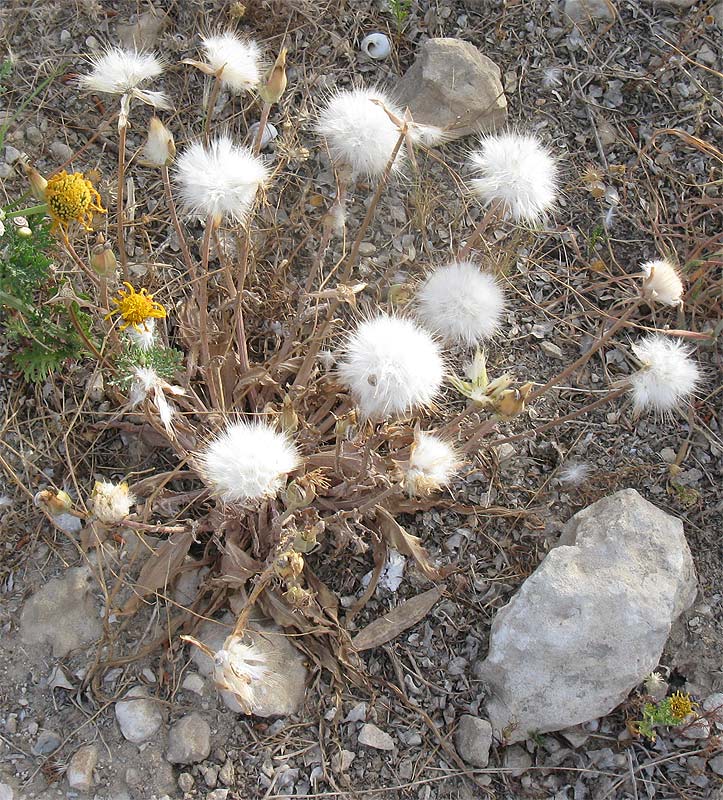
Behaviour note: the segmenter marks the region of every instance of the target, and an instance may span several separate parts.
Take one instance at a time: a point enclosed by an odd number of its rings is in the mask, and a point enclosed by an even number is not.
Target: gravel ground
[[[275,721],[241,717],[225,709],[212,691],[190,688],[187,655],[175,661],[146,646],[172,609],[162,601],[144,606],[124,623],[113,650],[135,658],[108,664],[108,653],[91,646],[60,657],[18,641],[20,609],[33,591],[82,561],[77,548],[34,510],[31,496],[54,480],[86,485],[97,475],[148,475],[175,467],[175,458],[153,439],[105,426],[114,409],[107,399],[87,400],[88,365],[80,362],[38,388],[22,385],[7,359],[0,381],[5,420],[0,451],[5,479],[0,548],[0,776],[20,798],[61,798],[68,794],[69,762],[83,744],[97,749],[95,797],[113,800],[182,796],[215,800],[264,797],[545,798],[557,799],[722,798],[720,773],[705,765],[717,744],[662,734],[654,745],[625,738],[629,706],[583,728],[492,751],[489,768],[470,772],[452,754],[453,731],[462,714],[482,712],[483,689],[473,665],[486,651],[490,621],[542,559],[574,512],[619,488],[630,487],[683,521],[700,579],[700,596],[690,615],[675,628],[660,664],[672,682],[701,698],[723,689],[723,577],[719,355],[709,337],[696,347],[708,381],[688,418],[632,421],[629,407],[605,407],[538,437],[482,450],[478,462],[449,487],[449,501],[402,519],[441,564],[455,564],[443,598],[424,620],[390,644],[364,653],[365,686],[339,686],[326,671],[314,674],[302,713]],[[312,228],[305,213],[333,194],[332,175],[311,136],[313,103],[331,87],[361,80],[390,87],[412,62],[418,44],[426,37],[453,36],[474,43],[501,68],[512,127],[539,132],[561,155],[565,191],[555,223],[542,235],[520,239],[518,255],[509,265],[508,335],[490,349],[490,370],[514,369],[518,379],[542,381],[578,355],[600,323],[594,309],[610,310],[639,263],[661,253],[674,253],[695,289],[681,322],[675,309],[658,312],[656,325],[709,333],[717,326],[720,267],[720,160],[704,143],[720,146],[722,4],[617,3],[614,22],[571,28],[556,3],[414,2],[401,35],[387,10],[366,0],[324,3],[249,1],[240,28],[276,49],[288,28],[290,89],[271,120],[282,133],[275,147],[288,161],[283,207],[293,209],[273,250],[288,254]],[[69,76],[81,69],[81,55],[101,41],[113,41],[145,4],[10,2],[0,9],[0,44],[14,63],[0,109],[11,122],[0,164],[4,202],[22,190],[15,151],[26,152],[42,172],[53,170],[75,153],[79,169],[99,169],[103,196],[111,190],[103,160],[116,158],[112,133],[91,139],[106,111],[75,90]],[[412,281],[453,252],[480,214],[458,190],[454,175],[430,156],[420,157],[421,182],[398,181],[389,188],[363,249],[359,275],[368,285],[359,304],[384,296],[388,282]],[[551,419],[631,370],[628,353],[614,346],[587,364],[573,386],[543,399],[522,419],[501,427],[503,437]],[[158,3],[170,16],[156,46],[173,64],[196,53],[196,31],[227,23],[232,3]],[[140,682],[161,700],[161,732],[140,748],[120,736],[112,702]],[[191,766],[173,766],[166,761],[168,726],[194,710],[210,724],[210,752]],[[371,556],[343,554],[318,570],[342,598],[360,594],[360,578],[374,566]],[[357,628],[430,586],[410,569],[398,591],[379,590],[353,622]],[[136,240],[137,278],[159,283],[159,265],[177,257],[177,243],[159,232],[151,257]],[[189,106],[182,122],[198,124],[191,100],[202,84],[184,68],[172,68],[165,82]],[[390,33],[394,48],[388,60],[372,61],[358,51],[362,37],[374,29]],[[266,338],[260,320],[274,312],[261,302],[252,311],[251,353],[258,358]],[[467,138],[440,148],[446,162],[461,165],[472,141]],[[138,216],[156,217],[142,173],[137,182]],[[255,104],[235,101],[226,112],[253,121],[259,114]],[[33,87],[57,69],[57,79],[14,116]],[[566,481],[566,468],[581,462],[588,468],[582,481]],[[349,208],[350,224],[364,216],[364,200],[356,196]],[[385,750],[366,745],[370,723],[378,727]],[[145,133],[141,125],[129,132],[129,148],[140,147]],[[174,307],[173,284],[159,287],[159,299]],[[303,275],[313,253],[302,253],[293,268]],[[268,247],[269,226],[260,225],[258,248]],[[267,207],[273,210],[281,198],[271,190]],[[59,606],[58,627],[70,624]],[[269,256],[269,275],[282,259]],[[96,586],[90,602],[104,601]]]

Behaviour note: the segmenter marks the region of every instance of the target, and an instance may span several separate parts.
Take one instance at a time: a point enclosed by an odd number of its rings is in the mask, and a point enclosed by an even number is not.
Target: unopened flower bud
[[[158,167],[162,167],[169,166],[174,160],[176,153],[176,149],[172,133],[164,126],[160,119],[154,116],[150,122],[147,141],[144,147],[143,154],[146,163],[151,166]]]
[[[283,594],[284,599],[294,608],[304,608],[310,606],[313,600],[314,594],[310,591],[292,583]]]
[[[109,245],[101,244],[94,247],[91,255],[90,264],[93,270],[100,276],[107,279],[112,277],[116,274],[117,262],[115,256]]]
[[[284,46],[280,51],[273,66],[267,75],[265,82],[260,89],[259,92],[264,102],[271,104],[279,102],[287,86],[287,79],[285,67],[286,61],[287,50]]]
[[[33,167],[29,165],[25,165],[25,169],[29,182],[33,197],[42,202],[45,202],[45,192],[47,185],[47,180]]]
[[[494,410],[501,416],[505,418],[512,418],[520,414],[524,410],[527,397],[530,393],[533,387],[533,383],[527,382],[520,387],[507,389],[499,393],[495,399],[494,404]]]
[[[289,550],[280,556],[276,561],[274,567],[278,576],[286,580],[297,577],[302,573],[304,566],[304,560],[301,554],[293,550]]]

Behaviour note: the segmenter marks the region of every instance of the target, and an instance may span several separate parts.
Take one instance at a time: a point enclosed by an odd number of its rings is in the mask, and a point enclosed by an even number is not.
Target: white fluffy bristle
[[[299,465],[299,457],[295,448],[286,437],[264,423],[254,422],[233,422],[203,449],[197,458],[198,467],[202,478],[224,502],[232,503],[272,496],[282,487],[287,474]]]
[[[414,408],[430,405],[438,393],[444,376],[444,365],[439,346],[429,334],[410,320],[385,315],[361,323],[348,340],[339,369],[340,379],[350,390],[364,417],[371,419],[380,419],[408,415]]]
[[[670,412],[688,401],[695,391],[700,381],[700,370],[695,361],[691,358],[690,351],[680,340],[668,338],[660,335],[650,335],[632,346],[633,351],[642,368],[630,377],[630,381],[635,413],[650,409],[660,413]]]
[[[682,304],[682,298],[684,291],[682,280],[676,268],[669,262],[664,260],[644,262],[641,266],[644,275],[642,293],[646,300],[670,306],[678,306]]]
[[[452,446],[435,435],[425,432],[421,432],[416,436],[405,479],[405,485],[409,495],[424,495],[438,490],[450,482],[459,466],[459,457]]]
[[[496,279],[490,274],[482,271],[471,261],[461,261],[436,269],[424,283],[417,296],[416,315],[429,330],[440,335],[445,341],[460,342],[472,346],[493,336],[499,328],[505,305],[504,295]]]
[[[233,93],[237,94],[254,88],[259,84],[261,77],[261,49],[255,41],[241,38],[232,32],[227,32],[201,38],[207,62],[212,69],[217,72],[221,69],[221,84],[225,86]]]

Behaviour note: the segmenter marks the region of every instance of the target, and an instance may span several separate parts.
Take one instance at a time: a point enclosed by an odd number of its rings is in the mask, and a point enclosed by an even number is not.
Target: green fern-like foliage
[[[84,338],[90,339],[90,317],[81,311],[77,302],[49,303],[61,287],[55,284],[51,258],[53,243],[47,222],[31,222],[32,236],[28,238],[18,236],[15,224],[7,221],[5,233],[0,240],[0,329],[13,350],[11,359],[27,381],[40,382],[70,359],[80,358],[86,350]]]
[[[183,356],[182,352],[173,348],[168,348],[158,345],[145,349],[139,347],[131,343],[126,343],[123,351],[115,362],[117,373],[113,382],[126,392],[135,378],[135,369],[140,368],[152,369],[161,378],[170,382],[179,371]]]

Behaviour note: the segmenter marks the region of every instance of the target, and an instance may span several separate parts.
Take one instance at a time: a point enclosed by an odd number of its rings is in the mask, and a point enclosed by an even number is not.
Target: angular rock
[[[476,767],[486,767],[489,761],[489,752],[492,741],[492,727],[487,720],[470,715],[462,715],[459,721],[455,737],[455,743],[458,754],[466,762]]]
[[[451,38],[437,38],[425,41],[415,61],[397,84],[396,95],[402,107],[408,106],[415,122],[436,126],[444,130],[448,139],[457,139],[476,132],[493,130],[505,124],[507,116],[507,104],[500,78],[500,68],[469,42]]]
[[[149,698],[145,689],[141,687],[134,687],[125,694],[123,699],[115,703],[115,714],[123,735],[125,739],[137,744],[147,741],[155,735],[163,723],[163,716],[157,704]]]
[[[359,732],[358,743],[379,750],[390,751],[394,749],[394,741],[390,735],[380,729],[375,725],[371,723],[365,723]]]
[[[169,762],[176,764],[192,764],[200,762],[206,759],[210,752],[211,741],[210,743],[211,730],[207,721],[198,712],[193,712],[178,720],[169,730],[168,750],[166,757]]]
[[[532,759],[529,753],[520,746],[514,746],[506,749],[504,755],[504,767],[511,770],[509,774],[513,777],[519,777],[532,766]]]
[[[66,772],[66,776],[70,788],[82,792],[89,792],[94,784],[94,779],[93,772],[98,760],[98,748],[93,744],[83,746],[76,751],[69,762]]]
[[[508,742],[523,741],[530,733],[555,731],[604,716],[622,702],[632,689],[657,666],[673,622],[695,600],[697,585],[692,558],[684,535],[682,522],[643,499],[635,490],[627,489],[605,498],[576,514],[568,523],[559,542],[492,622],[488,657],[479,665],[479,676],[488,686],[487,712],[496,736]]]
[[[564,12],[572,21],[578,25],[584,25],[588,24],[592,21],[613,22],[616,17],[615,8],[610,0],[565,0],[564,7]]]
[[[0,783],[0,800],[14,800],[14,793],[13,788],[9,784],[5,783]]]
[[[36,741],[31,747],[31,751],[34,755],[43,756],[47,756],[57,749],[62,744],[62,737],[56,731],[52,730],[42,729],[39,734]]]
[[[264,717],[284,716],[296,713],[304,702],[307,673],[302,655],[290,642],[279,627],[265,619],[257,619],[247,625],[247,641],[255,647],[263,659],[269,677],[255,687],[253,714]],[[200,626],[196,637],[215,652],[222,649],[234,621],[229,618],[228,625],[209,621]],[[208,678],[213,674],[213,661],[199,649],[194,647],[191,655],[200,673]],[[230,692],[221,692],[222,698],[229,709],[240,713],[244,711]]]
[[[102,626],[90,590],[94,580],[88,567],[68,569],[63,577],[51,580],[39,589],[24,605],[20,619],[20,639],[27,645],[50,644],[54,656],[63,657],[70,652],[98,639],[102,633]]]

